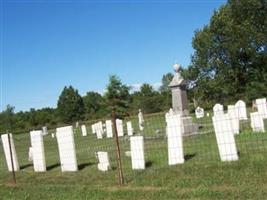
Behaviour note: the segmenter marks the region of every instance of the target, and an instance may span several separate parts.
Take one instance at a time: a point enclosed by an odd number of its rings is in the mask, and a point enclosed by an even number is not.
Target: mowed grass
[[[184,149],[186,162],[182,165],[168,166],[167,141],[165,134],[165,123],[163,114],[145,116],[145,149],[146,169],[141,171],[132,171],[130,158],[126,156],[125,152],[130,150],[130,142],[127,136],[120,138],[120,143],[122,155],[122,162],[125,181],[124,186],[119,186],[117,176],[116,154],[114,140],[106,138],[98,140],[90,132],[90,126],[88,126],[89,136],[82,137],[80,130],[76,131],[75,138],[76,151],[79,171],[74,173],[61,173],[56,139],[47,134],[44,138],[47,172],[41,173],[33,172],[32,163],[28,161],[28,149],[30,145],[29,133],[13,135],[21,171],[16,173],[17,185],[12,185],[12,175],[7,170],[2,146],[0,150],[0,199],[154,199],[175,199],[182,198],[205,199],[265,199],[267,194],[267,133],[253,133],[249,127],[249,122],[242,122],[240,134],[235,136],[236,142],[240,157],[239,161],[222,163],[220,159],[215,136],[210,118],[194,119],[195,122],[201,125],[200,134],[184,138]],[[97,160],[95,156],[95,151],[109,151],[112,168],[109,172],[100,172],[97,168]],[[137,118],[132,118],[133,128],[138,131]]]

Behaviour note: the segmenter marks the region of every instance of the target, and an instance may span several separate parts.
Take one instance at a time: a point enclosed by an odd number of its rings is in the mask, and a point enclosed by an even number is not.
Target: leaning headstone
[[[118,137],[124,136],[123,127],[123,121],[119,119],[116,119],[116,125],[117,129]]]
[[[47,127],[45,125],[43,128],[42,126],[42,131],[43,135],[47,135],[48,133]]]
[[[144,140],[143,136],[134,136],[130,137],[130,143],[131,153],[132,169],[145,169],[145,165],[144,150]]]
[[[262,115],[262,118],[265,119],[267,118],[267,107],[266,98],[262,98],[260,99],[256,99],[256,104],[259,114]]]
[[[108,171],[109,167],[110,169],[110,164],[108,154],[108,152],[104,152],[100,151],[98,153],[97,151],[97,156],[99,161],[98,168],[101,171]]]
[[[234,134],[239,134],[240,126],[239,122],[239,118],[237,114],[236,109],[234,105],[228,105],[228,113],[227,113],[230,120],[231,125],[233,129]]]
[[[223,115],[224,114],[223,105],[219,104],[215,104],[213,108],[213,110],[214,116],[221,115]]]
[[[95,128],[97,139],[102,139],[103,137],[104,132],[103,128],[103,124],[101,120],[100,122],[96,123],[94,128]]]
[[[235,107],[236,113],[240,121],[241,120],[247,120],[247,117],[246,104],[244,101],[240,100],[236,102]]]
[[[105,121],[106,127],[106,132],[107,138],[112,138],[113,137],[112,122],[111,120],[107,120]]]
[[[264,121],[262,116],[263,115],[258,112],[253,112],[255,113],[250,113],[251,121],[251,128],[252,128],[254,132],[265,132]]]
[[[85,125],[83,125],[81,126],[82,136],[87,136],[87,130]]]
[[[128,136],[132,136],[133,134],[133,129],[131,121],[128,121],[127,124],[127,130]]]
[[[56,131],[56,136],[58,144],[59,153],[61,166],[61,169],[63,172],[68,171],[77,171],[77,166],[76,153],[74,139],[73,131],[73,127],[71,126],[68,126],[66,127],[57,128]]]
[[[221,160],[224,161],[233,161],[238,160],[238,155],[233,130],[228,114],[222,114],[224,115],[219,115],[215,116],[212,118],[218,147]]]
[[[138,118],[138,122],[140,131],[143,131],[144,129],[144,119],[141,109],[139,109]]]
[[[197,107],[195,111],[195,114],[196,118],[203,118],[204,116],[204,109],[199,107]]]
[[[182,132],[182,124],[181,116],[178,114],[168,114],[170,115],[166,115],[167,127],[167,131],[168,151],[168,161],[169,165],[172,165],[184,163],[183,143]]]
[[[32,131],[30,132],[31,144],[33,157],[33,161],[34,171],[38,172],[42,172],[46,171],[46,167],[45,154],[44,150],[43,135],[42,131],[41,130],[39,131]]]
[[[10,133],[5,134],[1,135],[1,138],[3,146],[5,156],[7,165],[9,171],[12,171],[12,166],[11,155],[13,161],[14,171],[19,171],[20,169],[18,161],[16,152],[14,143],[12,134]],[[9,147],[8,135],[9,134],[10,137],[10,145]],[[11,151],[10,153],[10,148],[11,146]]]

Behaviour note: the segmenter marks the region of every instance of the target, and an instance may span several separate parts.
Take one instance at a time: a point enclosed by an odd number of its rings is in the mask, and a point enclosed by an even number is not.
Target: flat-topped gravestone
[[[125,124],[127,124],[127,130],[128,136],[132,136],[133,134],[133,129],[131,121],[129,121]]]
[[[227,113],[230,120],[230,121],[234,134],[239,134],[240,129],[239,118],[237,114],[236,109],[234,105],[228,105],[228,111]]]
[[[262,98],[260,99],[256,99],[256,106],[260,115],[262,115],[262,118],[265,119],[267,118],[267,107],[266,98]]]
[[[138,118],[138,123],[140,131],[143,131],[144,129],[144,119],[141,109],[139,109]]]
[[[182,130],[182,120],[180,115],[178,114],[168,114],[164,116],[166,116],[167,127],[167,131],[168,151],[168,161],[169,165],[181,164],[184,163],[183,143]]]
[[[218,147],[221,160],[222,161],[233,161],[238,160],[238,154],[235,141],[233,128],[232,127],[228,114],[222,114],[220,115],[214,116],[212,119],[216,137],[216,139]]]
[[[5,156],[8,169],[8,171],[12,171],[12,163],[11,158],[12,156],[14,171],[19,171],[20,169],[18,161],[16,152],[14,143],[12,134],[10,133],[8,133],[8,134],[6,134],[1,135],[1,138],[3,146]],[[10,139],[10,145],[9,147],[8,135],[9,134],[9,135]],[[10,153],[10,148],[11,146],[11,151]]]
[[[48,130],[46,126],[44,126],[43,128],[42,126],[42,131],[43,135],[47,135],[48,134]]]
[[[30,134],[31,143],[32,151],[33,163],[35,173],[36,172],[45,172],[46,170],[46,166],[45,155],[43,137],[43,131],[39,130],[40,131],[31,131]]]
[[[57,128],[56,131],[56,136],[58,144],[59,153],[61,166],[61,170],[64,172],[70,171],[77,171],[77,163],[75,146],[74,139],[73,131],[73,127],[71,126],[67,126],[65,127]]]
[[[131,136],[130,139],[131,157],[132,165],[132,169],[137,170],[141,169],[145,169],[145,165],[144,150],[144,140],[143,136]]]
[[[246,103],[244,101],[240,100],[236,102],[235,107],[236,113],[240,121],[241,120],[245,120],[249,119],[247,118]]]
[[[219,104],[215,104],[213,108],[213,110],[214,116],[221,115],[225,114],[224,113],[223,105]]]
[[[123,127],[123,121],[119,119],[116,119],[116,125],[117,129],[118,137],[124,136]]]
[[[99,151],[98,153],[97,151],[97,156],[99,161],[98,165],[98,169],[101,171],[108,171],[110,167],[109,157],[108,156],[108,152]]]
[[[97,139],[102,139],[103,137],[104,132],[103,128],[103,124],[101,120],[100,122],[96,123],[94,127],[96,132]]]
[[[91,127],[92,130],[92,134],[96,134],[96,123],[94,124],[92,124]]]
[[[196,118],[203,118],[204,116],[204,109],[200,107],[197,107],[195,110],[195,114]]]
[[[252,128],[254,132],[265,132],[264,121],[262,116],[263,115],[258,112],[253,112],[255,113],[250,113],[251,121],[251,128]]]
[[[83,125],[81,126],[82,136],[87,136],[87,130],[85,125]]]
[[[105,121],[106,127],[106,132],[107,138],[112,138],[113,136],[112,121],[111,120],[107,120]]]

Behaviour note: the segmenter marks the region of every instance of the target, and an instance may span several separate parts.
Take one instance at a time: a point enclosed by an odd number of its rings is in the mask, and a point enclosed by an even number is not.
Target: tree
[[[115,75],[111,75],[109,78],[109,84],[107,85],[106,92],[104,96],[107,102],[108,108],[110,112],[114,109],[118,117],[123,117],[128,114],[129,105],[130,99],[129,89],[130,89],[127,85],[123,84],[119,78]]]
[[[217,102],[224,103],[229,103],[241,98],[245,100],[250,100],[267,95],[267,63],[267,1],[261,0],[230,0],[218,10],[214,12],[209,24],[200,30],[196,30],[192,43],[193,47],[195,51],[192,57],[191,65],[183,73],[184,77],[190,80],[190,88],[193,93],[193,97],[202,104],[213,104]]]
[[[63,123],[68,123],[80,120],[82,120],[84,116],[84,106],[83,101],[81,96],[79,95],[78,90],[76,90],[71,86],[67,87],[64,87],[64,88],[58,100],[57,107],[58,114]]]
[[[104,99],[99,93],[95,92],[87,92],[86,96],[83,97],[83,100],[86,113],[86,117],[87,119],[91,119],[101,117],[103,116],[106,110],[106,107]]]
[[[11,106],[12,105],[7,105],[5,110],[4,111],[0,113],[0,123],[1,131],[12,131],[14,127],[14,118],[15,112],[14,114],[15,107]]]
[[[160,91],[163,99],[162,110],[167,110],[172,107],[171,102],[172,97],[171,95],[171,91],[169,87],[169,85],[172,80],[174,76],[172,73],[166,73],[168,74],[163,75],[162,80],[162,84],[160,88]]]

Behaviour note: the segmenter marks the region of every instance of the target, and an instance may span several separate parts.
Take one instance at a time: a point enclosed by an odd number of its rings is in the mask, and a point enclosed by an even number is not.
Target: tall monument
[[[182,121],[182,129],[183,135],[189,135],[196,134],[198,129],[198,125],[194,124],[192,121],[192,117],[189,116],[187,95],[186,86],[187,83],[181,75],[180,72],[182,67],[178,64],[174,64],[173,69],[174,67],[175,74],[169,86],[172,92],[172,108],[174,112],[174,113],[179,114],[181,115]]]

